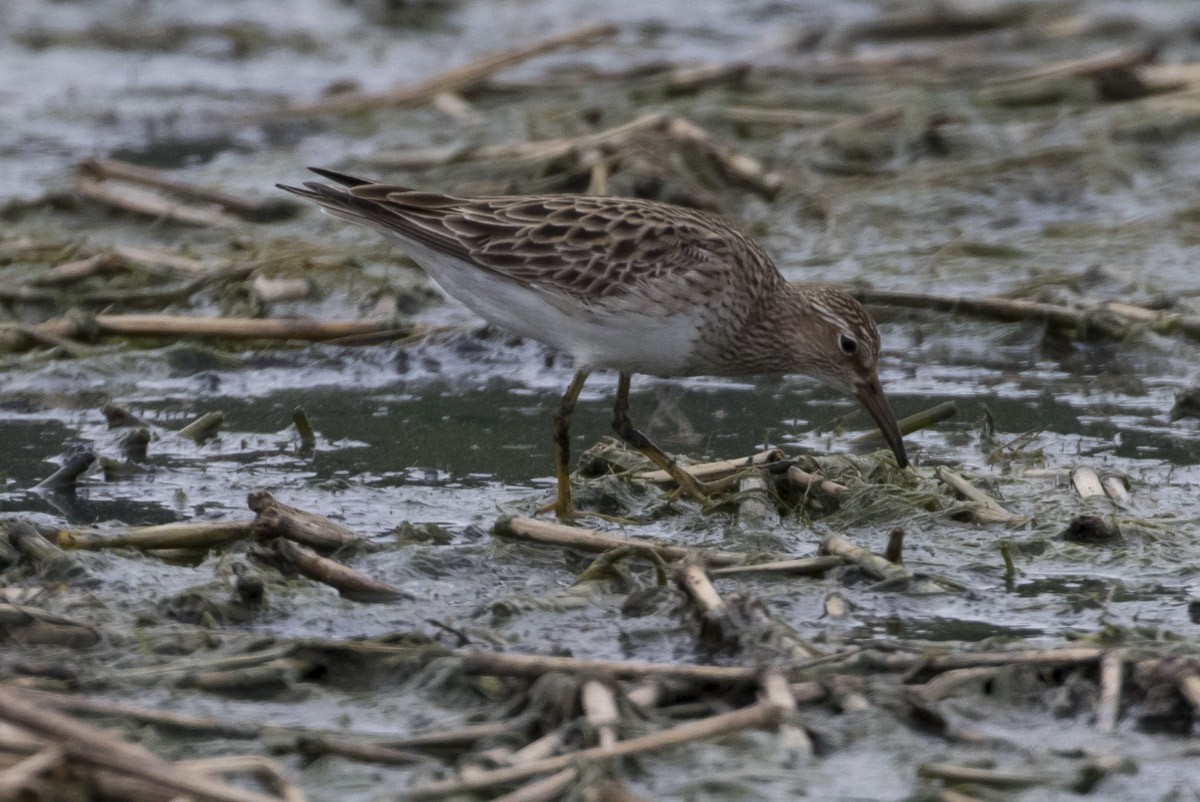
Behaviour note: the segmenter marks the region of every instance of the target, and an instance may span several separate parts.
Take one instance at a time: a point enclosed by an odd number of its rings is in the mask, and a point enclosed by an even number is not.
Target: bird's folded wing
[[[732,264],[746,258],[767,259],[754,244],[720,219],[697,211],[632,199],[564,195],[532,197],[513,196],[465,199],[417,191],[320,171],[348,187],[344,189],[308,182],[306,190],[287,189],[312,198],[335,214],[363,223],[567,301],[610,309],[638,307],[667,314],[695,303],[697,295],[718,292],[727,281]]]

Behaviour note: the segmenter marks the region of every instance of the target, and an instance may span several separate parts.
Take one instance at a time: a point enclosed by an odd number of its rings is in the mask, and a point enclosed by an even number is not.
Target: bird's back
[[[665,375],[690,372],[691,365],[706,360],[723,345],[718,340],[735,330],[784,281],[761,247],[718,217],[695,210],[646,200],[574,195],[461,198],[415,191],[318,169],[318,173],[343,185],[345,189],[309,182],[304,189],[284,188],[313,199],[333,214],[373,227],[401,244],[447,292],[489,320],[572,353],[594,367],[611,367]],[[622,348],[613,338],[658,340]],[[617,357],[614,364],[601,364],[600,353]],[[555,323],[530,321],[531,314],[555,319]],[[604,343],[586,342],[599,336]]]

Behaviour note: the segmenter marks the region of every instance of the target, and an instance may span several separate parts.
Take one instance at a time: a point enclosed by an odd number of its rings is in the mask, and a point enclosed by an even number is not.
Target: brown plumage
[[[646,200],[573,195],[458,198],[383,184],[316,168],[315,173],[343,185],[339,188],[317,183],[283,189],[314,200],[332,214],[375,228],[404,248],[446,292],[492,322],[572,354],[581,372],[563,400],[559,417],[567,421],[588,370],[611,368],[623,373],[618,395],[617,430],[674,473],[683,473],[627,421],[628,374],[699,375],[807,374],[859,397],[881,427],[901,466],[906,465],[905,449],[875,373],[880,347],[878,331],[863,307],[847,294],[827,286],[790,286],[758,245],[715,215]],[[559,514],[569,514],[569,483],[564,490],[565,425],[559,443]],[[676,479],[695,496],[700,489],[680,475]]]

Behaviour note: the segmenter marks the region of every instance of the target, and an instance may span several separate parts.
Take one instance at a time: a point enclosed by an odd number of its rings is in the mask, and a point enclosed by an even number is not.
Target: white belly
[[[647,312],[612,311],[596,306],[584,306],[566,311],[567,303],[555,304],[543,293],[413,242],[394,236],[389,238],[398,244],[421,266],[444,293],[460,302],[489,322],[572,355],[579,369],[608,369],[661,376],[681,375],[690,361],[699,328],[697,317],[678,314],[669,316]]]

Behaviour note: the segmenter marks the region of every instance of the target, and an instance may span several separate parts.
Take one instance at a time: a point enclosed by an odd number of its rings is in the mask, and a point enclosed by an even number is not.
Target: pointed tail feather
[[[353,188],[377,183],[376,181],[357,177],[347,174],[324,168],[314,167],[307,167],[308,170],[322,177],[333,181],[346,187]]]

